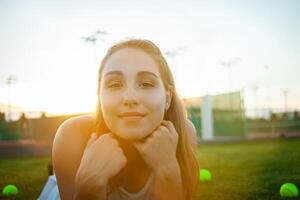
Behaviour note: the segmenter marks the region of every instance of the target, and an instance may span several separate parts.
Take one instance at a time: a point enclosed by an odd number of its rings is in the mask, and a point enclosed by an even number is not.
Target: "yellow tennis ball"
[[[280,189],[280,195],[283,197],[297,197],[299,192],[298,193],[298,188],[292,183],[286,183],[282,185]]]
[[[2,191],[3,196],[11,196],[16,195],[18,194],[18,190],[16,186],[11,184],[10,185],[6,185]]]
[[[211,181],[212,177],[212,176],[209,170],[207,169],[201,169],[199,175],[201,177],[199,177],[202,182]]]

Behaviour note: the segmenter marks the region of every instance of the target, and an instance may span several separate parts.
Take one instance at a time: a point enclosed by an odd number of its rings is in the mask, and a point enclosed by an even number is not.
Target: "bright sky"
[[[104,53],[111,44],[127,37],[143,38],[152,40],[160,47],[163,52],[179,50],[177,56],[173,58],[167,57],[175,77],[178,91],[184,97],[223,93],[229,90],[244,89],[246,108],[262,108],[270,106],[275,109],[285,108],[283,90],[288,90],[287,103],[289,109],[300,109],[300,45],[300,0],[255,0],[251,1],[235,0],[218,1],[190,0],[182,1],[176,0],[132,1],[66,1],[0,0],[0,104],[10,103],[21,107],[26,111],[33,111],[44,110],[52,114],[94,111],[96,101],[97,75],[98,66]],[[85,43],[82,38],[94,34],[98,29],[108,33],[102,41],[97,41],[95,49],[91,43]],[[221,60],[227,62],[235,58],[240,58],[231,68],[231,78],[229,78],[229,70],[220,64]],[[13,75],[18,79],[10,88],[4,83],[9,75]],[[257,93],[253,90],[258,85]]]

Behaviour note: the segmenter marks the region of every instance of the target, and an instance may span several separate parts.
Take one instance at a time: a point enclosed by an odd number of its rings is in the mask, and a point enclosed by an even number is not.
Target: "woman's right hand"
[[[106,196],[106,186],[110,178],[116,175],[126,166],[127,160],[122,150],[119,145],[117,140],[114,138],[112,133],[104,134],[98,138],[94,132],[88,142],[82,157],[80,165],[75,178],[75,192],[76,196],[85,197],[86,199],[91,198],[97,198],[93,195],[99,195],[101,194]]]

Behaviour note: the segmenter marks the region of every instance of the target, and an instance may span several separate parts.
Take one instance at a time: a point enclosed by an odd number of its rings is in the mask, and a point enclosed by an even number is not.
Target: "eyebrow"
[[[155,73],[147,71],[140,71],[139,73],[138,71],[138,76],[149,75],[151,75],[157,78],[159,78],[158,75],[155,74]],[[105,77],[111,75],[121,75],[122,77],[123,73],[120,71],[111,71],[107,73],[103,76]]]

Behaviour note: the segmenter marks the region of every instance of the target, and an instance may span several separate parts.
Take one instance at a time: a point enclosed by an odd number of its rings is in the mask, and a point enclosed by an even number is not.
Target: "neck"
[[[132,192],[136,192],[138,191],[144,186],[150,175],[151,171],[150,167],[145,163],[142,157],[135,147],[132,145],[130,141],[123,140],[119,138],[118,137],[119,144],[123,151],[127,159],[127,163],[126,165],[122,170],[117,177],[117,182],[124,187],[127,191]]]
[[[135,147],[133,146],[131,142],[126,140],[120,139],[118,139],[120,147],[121,147],[127,159],[127,165],[133,167],[145,167],[146,165],[142,157]]]

